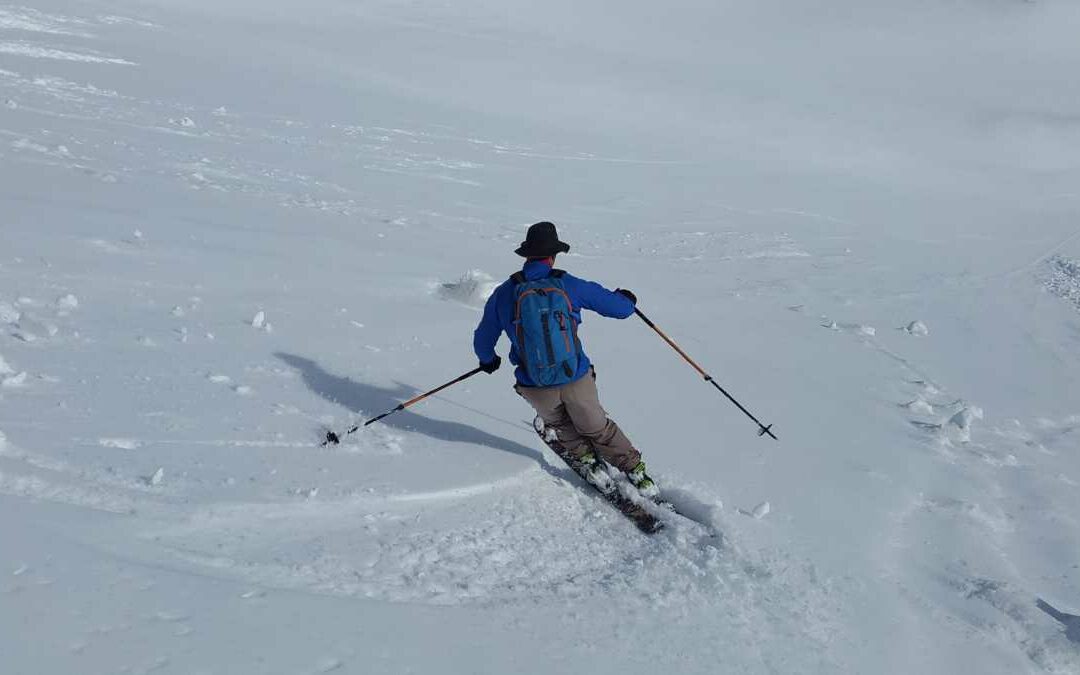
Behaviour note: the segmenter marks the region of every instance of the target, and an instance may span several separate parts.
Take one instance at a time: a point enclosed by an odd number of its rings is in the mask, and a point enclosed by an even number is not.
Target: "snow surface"
[[[1078,633],[1034,604],[1041,597],[1064,616],[1080,614],[1080,194],[1079,6],[1072,0],[601,3],[594,0],[311,3],[41,0],[0,6],[0,613],[0,669],[4,674],[105,673],[1072,673],[1080,672]],[[320,439],[474,367],[470,337],[485,293],[513,271],[526,225],[553,219],[572,248],[560,267],[636,293],[644,310],[779,435],[768,440],[639,322],[589,319],[582,328],[606,407],[644,452],[652,475],[683,510],[722,533],[681,520],[649,539],[584,489],[537,440],[507,371],[475,378],[325,448]]]

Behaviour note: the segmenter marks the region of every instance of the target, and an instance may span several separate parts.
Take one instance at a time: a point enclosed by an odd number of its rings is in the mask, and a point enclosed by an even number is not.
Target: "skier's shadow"
[[[1080,615],[1073,615],[1062,612],[1058,610],[1040,598],[1036,603],[1039,608],[1062,624],[1065,629],[1065,635],[1068,640],[1080,644]]]
[[[329,373],[313,360],[293,354],[277,352],[275,356],[300,372],[305,383],[311,390],[329,401],[342,405],[351,411],[362,411],[373,414],[388,411],[416,394],[415,389],[399,382],[395,388],[379,387]],[[378,422],[396,429],[419,433],[441,441],[480,445],[522,456],[538,461],[549,473],[556,473],[541,451],[505,438],[493,435],[469,425],[430,418],[405,409],[389,416]]]

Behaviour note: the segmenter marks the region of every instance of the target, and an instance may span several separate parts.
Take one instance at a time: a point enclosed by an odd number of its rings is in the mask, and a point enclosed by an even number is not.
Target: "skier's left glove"
[[[637,298],[635,294],[628,290],[619,288],[615,290],[615,293],[622,295],[627,298],[636,306],[637,302]]]
[[[498,370],[501,365],[502,360],[497,354],[492,361],[486,362],[480,362],[479,367],[482,371],[488,374],[491,374]]]

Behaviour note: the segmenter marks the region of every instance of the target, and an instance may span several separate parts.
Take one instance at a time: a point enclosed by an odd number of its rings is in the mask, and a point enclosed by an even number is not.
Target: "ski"
[[[534,429],[543,442],[580,477],[593,488],[607,502],[626,517],[643,533],[654,534],[663,529],[664,523],[646,509],[643,505],[632,500],[620,492],[619,487],[613,478],[599,465],[592,467],[584,465],[570,454],[559,442],[553,430],[547,430],[541,418],[536,417],[533,424]],[[673,508],[660,504],[662,508]]]

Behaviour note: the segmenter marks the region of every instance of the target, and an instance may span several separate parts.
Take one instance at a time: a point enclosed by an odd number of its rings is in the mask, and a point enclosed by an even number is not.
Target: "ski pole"
[[[342,435],[349,435],[355,432],[362,426],[367,426],[392,414],[403,410],[447,388],[479,373],[483,370],[478,367],[438,387],[415,397],[405,402],[386,412],[366,421],[361,425],[355,425]],[[326,440],[320,445],[335,444],[340,443],[340,436],[332,431],[328,431],[326,435]]]
[[[711,384],[753,421],[759,425],[758,436],[767,435],[775,440],[779,440],[771,430],[773,425],[764,425],[723,388],[677,344],[648,318],[645,314],[635,308],[635,314],[640,318],[677,352],[688,363]]]

